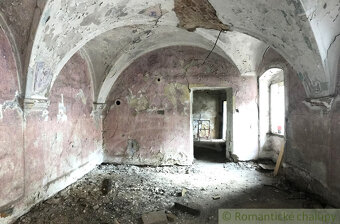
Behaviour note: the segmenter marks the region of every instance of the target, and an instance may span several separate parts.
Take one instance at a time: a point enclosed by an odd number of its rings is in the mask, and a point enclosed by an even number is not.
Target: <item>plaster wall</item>
[[[46,112],[31,112],[26,114],[26,128],[27,132],[25,140],[27,159],[32,160],[28,165],[28,170],[35,170],[35,172],[29,172],[26,176],[28,182],[33,183],[26,189],[29,193],[44,185],[50,185],[56,179],[57,179],[89,162],[89,158],[96,153],[100,154],[101,140],[101,126],[100,122],[96,122],[91,116],[92,108],[92,97],[90,77],[86,62],[82,59],[80,55],[76,54],[71,59],[62,71],[52,90],[50,100],[50,105]]]
[[[23,139],[23,114],[18,102],[17,96],[19,89],[15,63],[10,43],[2,29],[0,29],[0,108],[0,185],[0,209],[9,204],[14,202],[22,197],[24,192],[24,172]]]
[[[318,45],[318,47],[325,71],[331,78],[331,83],[332,93],[337,90],[333,88],[335,88],[337,73],[337,62],[340,57],[340,37],[340,2],[337,0],[321,0],[317,1],[311,0],[301,0],[305,10],[307,16],[310,22],[315,37]]]
[[[104,122],[103,136],[104,140],[105,156],[104,161],[122,163],[163,165],[168,164],[190,164],[193,158],[192,143],[192,137],[190,131],[190,88],[197,87],[219,87],[232,88],[235,102],[234,122],[234,152],[242,159],[254,159],[257,155],[257,107],[255,102],[257,94],[256,77],[241,77],[236,67],[218,55],[213,53],[203,65],[202,55],[208,55],[208,51],[198,48],[182,46],[165,48],[151,52],[133,62],[120,76],[114,86],[110,95],[108,103],[109,110]],[[247,148],[242,144],[245,135],[247,138]],[[120,106],[115,103],[120,100]]]
[[[287,176],[304,189],[320,195],[328,200],[336,206],[340,206],[340,179],[338,173],[340,167],[338,162],[340,153],[339,131],[340,117],[339,95],[337,95],[331,108],[322,107],[308,103],[305,98],[296,98],[292,100],[289,112],[287,126],[287,147],[285,160],[288,165],[287,170]],[[301,86],[297,86],[296,81],[291,80],[289,89],[294,95],[299,92]],[[301,91],[301,96],[305,95]]]
[[[264,57],[264,59],[259,68],[260,74],[272,67],[278,67],[284,69],[286,88],[286,142],[284,158],[284,167],[283,172],[287,178],[303,190],[311,192],[320,196],[328,201],[332,205],[338,207],[340,204],[340,179],[338,173],[340,167],[338,162],[340,153],[339,143],[340,105],[339,91],[337,90],[332,102],[334,102],[329,105],[325,103],[328,98],[322,98],[311,101],[307,96],[304,90],[299,76],[279,54],[272,50],[269,50]],[[276,140],[270,146],[274,153],[278,150]],[[339,87],[339,78],[338,77],[336,87]],[[339,76],[340,66],[339,64],[337,77]]]
[[[27,211],[30,207],[56,193],[72,183],[102,162],[102,155],[101,120],[92,116],[93,96],[90,75],[86,61],[77,53],[64,67],[52,90],[49,105],[44,111],[36,111],[25,106],[24,121],[21,111],[15,107],[3,108],[0,129],[1,136],[4,141],[0,149],[1,167],[0,177],[1,179],[0,204],[1,223],[9,223]],[[0,61],[1,69],[8,72],[1,73],[9,83],[4,83],[5,92],[1,92],[2,100],[15,98],[16,83],[14,79],[10,79],[11,75],[10,71],[16,69],[11,67],[10,54],[7,63],[1,62],[7,57],[1,57]],[[6,45],[2,44],[1,51],[6,50]],[[5,56],[7,52],[1,52]]]

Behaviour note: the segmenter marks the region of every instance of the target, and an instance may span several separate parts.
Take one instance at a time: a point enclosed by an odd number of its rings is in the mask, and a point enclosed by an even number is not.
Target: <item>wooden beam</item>
[[[284,140],[282,144],[282,146],[278,157],[274,171],[274,176],[277,176],[280,166],[281,167],[283,156],[284,155],[285,143],[286,141]]]

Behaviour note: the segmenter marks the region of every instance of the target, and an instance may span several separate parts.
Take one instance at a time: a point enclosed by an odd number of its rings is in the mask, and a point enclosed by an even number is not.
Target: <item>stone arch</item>
[[[90,79],[91,83],[91,91],[92,89],[91,93],[93,101],[95,98],[95,94],[94,83],[96,76],[95,78],[95,73],[92,62],[86,50],[86,49],[83,48],[79,50],[79,53],[86,62],[89,70]]]

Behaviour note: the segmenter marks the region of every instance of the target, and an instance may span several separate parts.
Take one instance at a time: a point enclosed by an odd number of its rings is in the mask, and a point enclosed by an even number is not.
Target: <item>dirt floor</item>
[[[273,178],[272,173],[261,169],[257,163],[251,162],[226,163],[220,160],[217,164],[206,159],[196,160],[192,166],[151,167],[143,167],[123,165],[101,165],[78,181],[48,200],[36,205],[30,212],[19,219],[16,224],[33,223],[37,224],[44,223],[66,224],[73,223],[95,223],[102,224],[106,223],[123,224],[133,223],[138,224],[143,222],[141,217],[145,213],[161,210],[173,214],[177,217],[172,223],[198,224],[217,223],[217,214],[219,208],[322,208],[322,204],[315,200],[307,194],[296,190],[280,177]],[[200,211],[200,215],[190,215],[181,210],[174,207],[174,202],[178,202]]]

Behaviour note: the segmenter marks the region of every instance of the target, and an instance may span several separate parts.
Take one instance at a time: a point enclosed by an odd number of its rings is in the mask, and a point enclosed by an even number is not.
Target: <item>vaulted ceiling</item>
[[[241,75],[257,75],[257,68],[267,47],[271,47],[281,54],[297,71],[309,97],[320,97],[332,95],[335,90],[335,81],[340,53],[340,16],[340,0],[258,0],[254,1],[242,0],[141,0],[137,1],[125,0],[108,0],[104,1],[90,0],[40,0],[22,1],[16,0],[11,3],[0,3],[4,21],[12,31],[12,35],[18,51],[19,64],[22,68],[21,80],[25,83],[25,98],[42,99],[47,98],[54,81],[67,61],[79,50],[87,59],[92,70],[95,100],[104,103],[109,92],[120,73],[139,56],[158,48],[176,45],[196,46],[211,50],[218,36],[219,40],[214,51],[231,61],[238,67]],[[28,24],[29,19],[34,23]],[[24,10],[26,14],[19,14]]]

